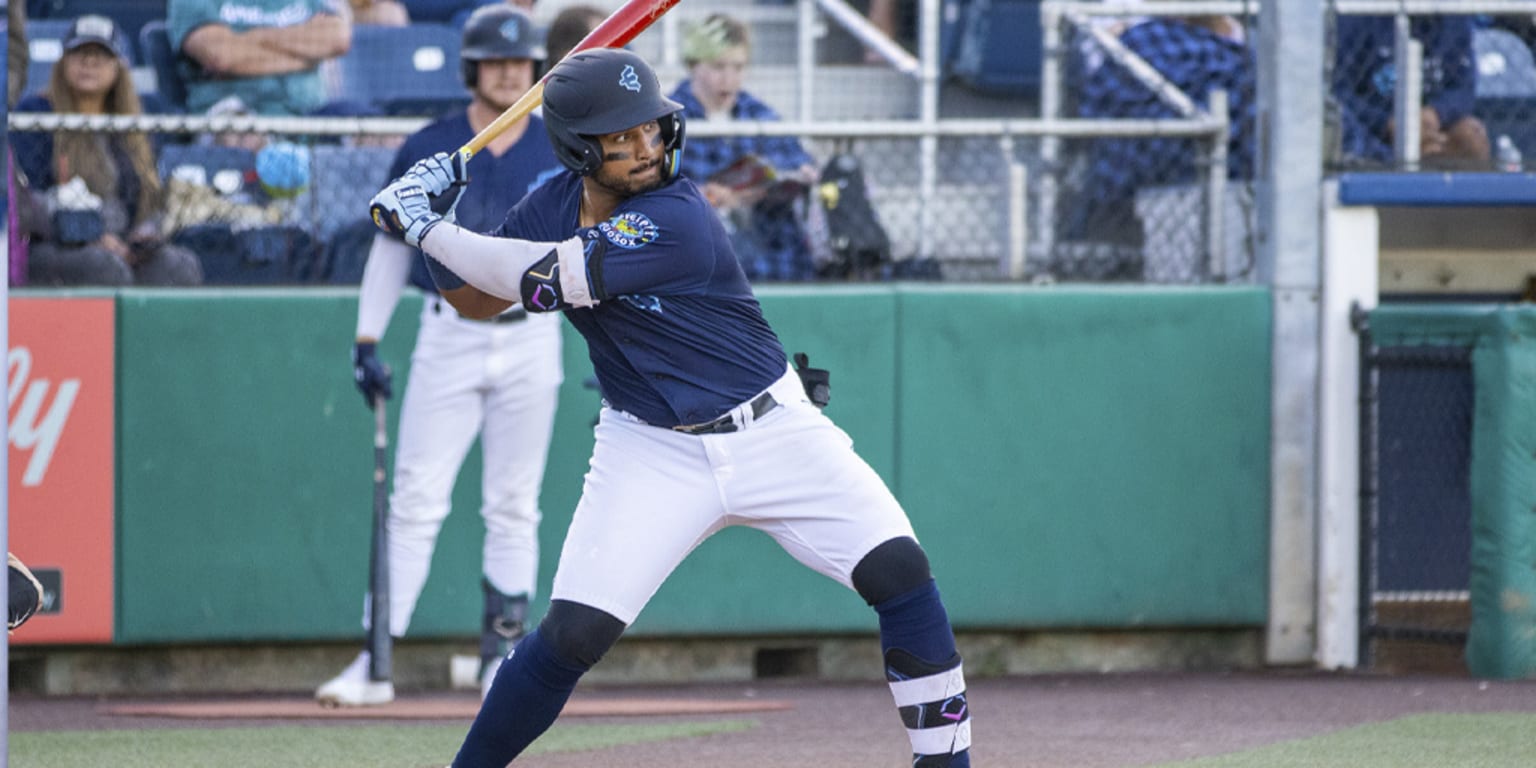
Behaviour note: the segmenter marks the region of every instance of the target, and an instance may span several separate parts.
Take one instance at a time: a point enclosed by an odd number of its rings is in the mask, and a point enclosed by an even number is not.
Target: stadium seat
[[[261,226],[237,229],[225,224],[198,224],[180,229],[171,238],[172,242],[194,251],[200,256],[204,274],[204,283],[210,285],[266,285],[309,282],[315,260],[316,245],[310,236],[300,228],[282,225]]]
[[[206,284],[249,285],[302,283],[316,279],[320,250],[314,238],[302,227],[289,223],[254,226],[235,226],[220,220],[182,225],[170,239],[197,252],[202,260]],[[237,147],[168,144],[160,149],[158,169],[164,179],[179,178],[211,187],[230,203],[265,205],[270,202],[256,180],[255,152]]]
[[[1040,0],[945,0],[941,33],[943,69],[949,77],[978,92],[1004,96],[1032,96],[1039,92],[1042,64],[1042,34],[1039,11]]]
[[[29,21],[28,30],[30,35],[32,22],[45,19],[68,22],[81,15],[93,13],[108,16],[116,22],[130,40],[137,40],[141,28],[151,21],[165,19],[167,12],[167,0],[28,0],[27,5]],[[147,61],[132,57],[133,52],[130,46],[130,61],[136,65],[145,65]]]
[[[168,180],[174,176],[190,174],[190,180],[212,187],[226,195],[255,194],[255,153],[245,148],[189,144],[168,144],[161,148],[158,161],[158,169],[162,178]]]
[[[336,61],[336,74],[329,99],[363,101],[376,105],[390,115],[434,116],[469,103],[459,72],[460,31],[443,24],[417,23],[407,27],[394,27],[359,25],[354,28],[350,50]]]
[[[1482,28],[1475,31],[1473,40],[1478,74],[1476,85],[1474,112],[1484,121],[1491,141],[1503,134],[1508,134],[1528,159],[1536,157],[1536,55],[1518,36],[1506,30],[1497,28]]]
[[[162,19],[146,24],[139,32],[140,45],[147,63],[155,74],[158,93],[165,104],[174,112],[185,112],[187,91],[180,57],[172,48],[166,24]]]

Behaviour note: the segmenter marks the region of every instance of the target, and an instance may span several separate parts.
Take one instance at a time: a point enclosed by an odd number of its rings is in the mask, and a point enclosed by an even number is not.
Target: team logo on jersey
[[[641,83],[635,70],[632,65],[626,65],[621,72],[619,84],[626,89],[635,92],[640,92],[642,88]]]
[[[623,248],[635,249],[654,241],[659,234],[659,228],[644,214],[632,211],[618,214],[611,219],[598,225],[599,229],[611,243]]]

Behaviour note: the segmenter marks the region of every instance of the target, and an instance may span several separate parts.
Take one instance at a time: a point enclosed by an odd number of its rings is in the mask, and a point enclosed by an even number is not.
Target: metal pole
[[[1225,276],[1227,259],[1224,226],[1227,188],[1228,144],[1231,128],[1212,135],[1210,144],[1209,161],[1207,166],[1205,238],[1207,242],[1208,276],[1211,281],[1221,282]],[[1228,96],[1225,90],[1215,89],[1208,94],[1208,113],[1213,118],[1229,122]]]
[[[815,44],[818,16],[816,0],[799,0],[797,24],[798,118],[802,121],[810,121],[813,116],[815,68]]]
[[[1422,44],[1411,37],[1410,20],[1406,14],[1398,13],[1395,17],[1394,67],[1397,77],[1394,86],[1394,154],[1402,170],[1417,170],[1420,163],[1421,129],[1420,117],[1422,100]]]
[[[1028,241],[1028,168],[1017,157],[1016,143],[1012,136],[1004,135],[1000,141],[1000,147],[1008,165],[1007,182],[1007,242],[1003,252],[1003,260],[999,272],[1000,276],[1013,280],[1022,280],[1026,274],[1026,245]]]
[[[1324,0],[1288,0],[1262,3],[1258,37],[1260,154],[1259,276],[1273,285],[1270,569],[1266,661],[1272,664],[1312,663],[1316,646],[1317,588],[1319,365],[1321,250]]]
[[[1040,159],[1043,172],[1038,182],[1039,193],[1034,234],[1039,244],[1039,255],[1047,264],[1054,263],[1055,224],[1060,166],[1061,139],[1054,135],[1044,135],[1040,141]],[[1046,2],[1041,9],[1042,45],[1041,116],[1047,121],[1061,119],[1062,103],[1061,82],[1064,71],[1062,60],[1062,31],[1063,17],[1052,2]]]
[[[919,218],[919,234],[918,255],[922,258],[934,257],[934,224],[937,181],[938,149],[938,136],[931,130],[938,122],[939,42],[940,0],[921,0],[920,21],[919,57],[921,64],[920,87],[920,121],[926,132],[920,139]]]

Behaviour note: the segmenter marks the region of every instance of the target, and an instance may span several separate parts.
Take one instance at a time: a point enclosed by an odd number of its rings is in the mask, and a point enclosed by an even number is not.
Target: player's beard
[[[625,172],[622,176],[609,172],[610,164],[604,163],[593,176],[593,181],[600,186],[621,197],[632,197],[661,187],[666,181],[662,168],[665,156],[659,158],[652,164]],[[646,172],[653,168],[657,169],[654,174],[647,176]]]

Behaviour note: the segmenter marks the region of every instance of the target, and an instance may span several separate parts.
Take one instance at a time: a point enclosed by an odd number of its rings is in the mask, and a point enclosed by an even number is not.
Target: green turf
[[[1536,765],[1536,715],[1525,713],[1500,713],[1496,714],[1423,714],[1351,728],[1320,736],[1280,743],[1233,754],[1163,764],[1155,768],[1304,768],[1528,768]]]
[[[10,733],[10,765],[14,768],[230,768],[441,768],[451,760],[465,734],[465,725],[336,725],[325,723],[311,726],[34,732]],[[600,749],[608,747],[745,730],[756,727],[755,721],[730,720],[657,724],[557,725],[532,745],[526,754]]]

